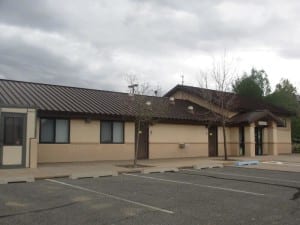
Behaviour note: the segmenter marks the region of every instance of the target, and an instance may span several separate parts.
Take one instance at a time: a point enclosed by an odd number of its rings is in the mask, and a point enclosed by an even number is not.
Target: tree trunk
[[[137,129],[136,133],[137,131],[136,138],[135,149],[134,158],[133,167],[135,168],[137,167],[138,153],[139,145],[140,129],[140,120],[138,120],[137,123]]]
[[[227,160],[228,159],[227,152],[227,146],[226,133],[226,129],[224,121],[222,125],[223,130],[223,134],[224,148],[224,159]]]

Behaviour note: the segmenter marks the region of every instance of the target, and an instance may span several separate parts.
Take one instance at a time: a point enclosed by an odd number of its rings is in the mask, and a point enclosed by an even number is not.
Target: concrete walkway
[[[19,179],[28,177],[36,179],[41,179],[59,177],[69,177],[75,174],[79,174],[86,175],[90,174],[93,176],[105,172],[114,174],[118,173],[139,172],[143,172],[150,169],[150,167],[152,171],[155,167],[160,172],[162,169],[173,168],[192,167],[197,165],[208,166],[219,165],[223,166],[224,161],[217,158],[213,159],[207,158],[185,158],[181,159],[175,159],[153,160],[139,160],[138,162],[139,168],[129,168],[125,167],[133,164],[133,161],[110,161],[88,162],[60,163],[39,164],[37,169],[32,169],[28,168],[20,169],[0,169],[0,184],[2,179],[13,179],[14,177]]]
[[[31,181],[35,179],[41,179],[59,177],[93,177],[109,175],[115,175],[119,173],[137,172],[161,171],[168,171],[168,169],[174,169],[190,167],[200,168],[224,166],[229,165],[234,165],[235,161],[257,160],[261,162],[258,166],[249,166],[249,168],[267,169],[300,172],[300,154],[291,154],[293,155],[269,156],[259,156],[251,158],[243,157],[230,157],[228,161],[224,161],[222,157],[218,157],[210,158],[206,157],[200,158],[166,159],[152,160],[139,160],[138,163],[142,167],[134,168],[126,168],[126,165],[132,165],[133,161],[112,161],[90,162],[59,163],[39,164],[37,169],[33,169],[26,168],[24,169],[0,169],[0,183],[6,183],[15,181]],[[278,162],[279,161],[287,164],[282,165],[262,162],[273,162]],[[292,168],[289,164],[295,165]]]

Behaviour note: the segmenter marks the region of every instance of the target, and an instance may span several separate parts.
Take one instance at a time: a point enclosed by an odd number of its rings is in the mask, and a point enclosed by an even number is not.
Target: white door
[[[0,150],[0,165],[2,168],[15,167],[25,167],[26,141],[26,114],[22,113],[2,113],[1,115]]]

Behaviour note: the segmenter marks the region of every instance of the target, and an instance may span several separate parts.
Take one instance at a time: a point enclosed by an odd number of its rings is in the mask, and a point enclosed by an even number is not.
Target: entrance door
[[[208,139],[209,143],[208,142],[209,152],[209,156],[211,157],[218,156],[218,144],[217,127],[215,126],[213,126],[208,128],[208,137],[209,135]]]
[[[240,127],[239,130],[239,155],[244,156],[245,154],[245,138],[244,131],[244,127]]]
[[[148,123],[142,122],[140,125],[140,129],[138,133],[138,128],[136,125],[136,135],[140,134],[139,135],[139,142],[137,158],[140,159],[148,159],[149,151],[149,127]],[[136,139],[137,141],[137,136]]]
[[[261,127],[256,127],[255,130],[255,151],[256,155],[263,155],[263,128]]]
[[[22,113],[2,113],[1,116],[0,139],[0,167],[25,167],[26,153],[26,114]]]

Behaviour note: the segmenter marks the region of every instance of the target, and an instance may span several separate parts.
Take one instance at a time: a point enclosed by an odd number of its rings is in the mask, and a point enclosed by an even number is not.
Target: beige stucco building
[[[136,143],[138,139],[138,159],[145,159],[224,156],[224,144],[222,124],[220,118],[225,118],[226,124],[226,134],[227,152],[229,156],[237,156],[241,155],[250,156],[269,154],[273,155],[291,153],[291,127],[289,118],[291,114],[283,109],[260,102],[250,100],[234,95],[229,97],[234,99],[234,103],[223,108],[219,107],[217,102],[211,101],[210,91],[203,89],[186,86],[176,86],[163,97],[139,96],[131,96],[126,93],[122,93],[17,81],[0,80],[0,168],[28,167],[35,168],[40,163],[116,160],[130,160],[134,158]],[[147,111],[147,120],[141,122],[140,126],[135,125],[140,114],[140,103],[146,106],[142,109]]]

